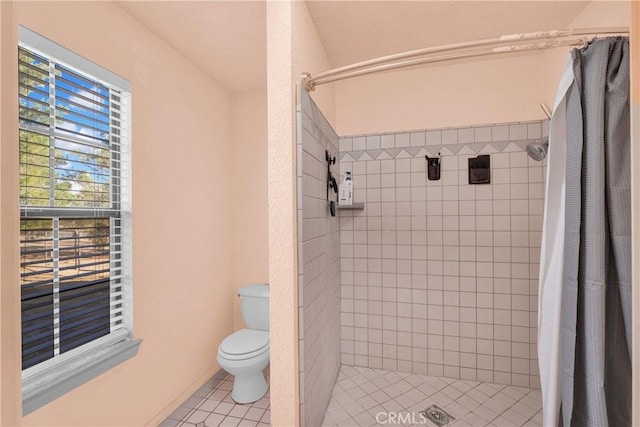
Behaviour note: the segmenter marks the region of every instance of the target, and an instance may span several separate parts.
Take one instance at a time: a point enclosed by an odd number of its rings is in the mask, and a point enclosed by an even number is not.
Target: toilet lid
[[[269,345],[269,333],[270,332],[250,329],[242,329],[225,338],[220,345],[220,350],[228,355],[235,356],[244,355],[248,353],[255,353]]]

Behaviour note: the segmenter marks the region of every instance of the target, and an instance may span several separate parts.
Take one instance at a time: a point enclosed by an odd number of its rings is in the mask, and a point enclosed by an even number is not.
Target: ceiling
[[[264,1],[186,1],[182,0],[164,1],[118,1],[119,6],[171,46],[214,78],[231,91],[259,88],[266,86],[266,7]]]
[[[479,39],[514,33],[565,28],[586,7],[589,1],[388,1],[339,1],[316,0],[306,2],[331,65],[335,67],[367,59],[418,48]],[[266,86],[266,6],[264,1],[174,1],[165,2],[149,1],[123,1],[117,2],[123,9],[187,58],[211,75],[231,91],[259,88]]]

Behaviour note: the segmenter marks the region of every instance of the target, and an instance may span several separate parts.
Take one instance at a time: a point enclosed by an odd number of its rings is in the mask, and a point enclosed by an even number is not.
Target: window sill
[[[102,345],[81,353],[61,363],[56,364],[46,369],[23,378],[22,385],[23,416],[28,414],[118,365],[135,356],[142,341],[143,340],[127,337],[114,341],[106,342]]]

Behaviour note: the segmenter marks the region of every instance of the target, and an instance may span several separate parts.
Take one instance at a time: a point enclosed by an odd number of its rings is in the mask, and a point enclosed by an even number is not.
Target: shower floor
[[[342,366],[322,426],[426,425],[431,427],[441,425],[425,417],[420,413],[434,404],[456,419],[444,426],[510,426],[542,426],[542,407],[540,390],[504,385],[389,371],[359,367]]]

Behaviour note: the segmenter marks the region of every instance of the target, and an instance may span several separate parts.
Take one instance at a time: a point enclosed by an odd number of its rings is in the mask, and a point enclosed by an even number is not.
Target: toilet
[[[261,284],[253,284],[242,287],[239,291],[241,314],[248,328],[239,330],[230,335],[223,340],[218,349],[217,360],[221,368],[235,377],[231,397],[235,402],[244,404],[254,402],[260,399],[266,394],[268,387],[262,370],[269,364],[270,357],[269,324],[269,286]]]

